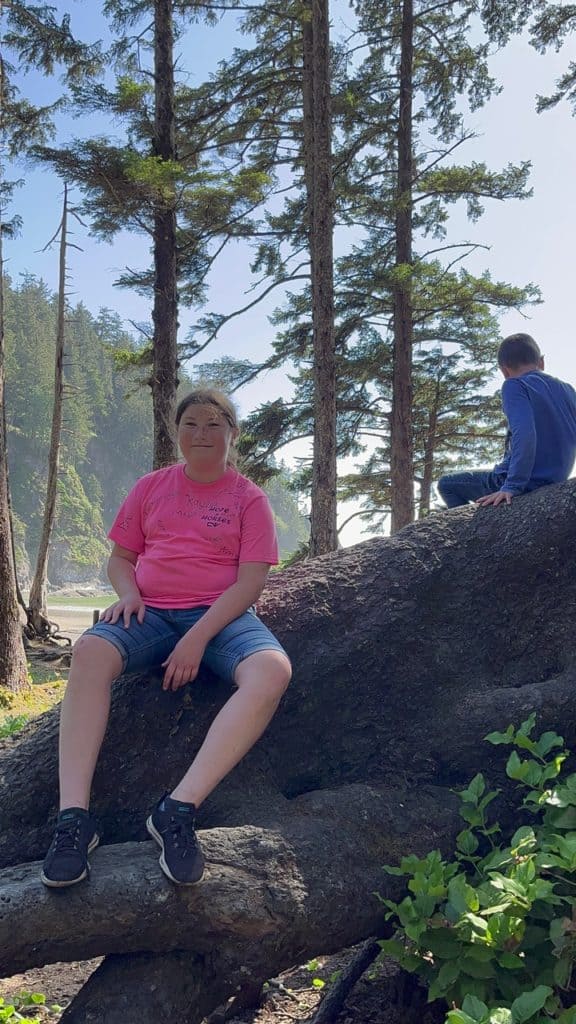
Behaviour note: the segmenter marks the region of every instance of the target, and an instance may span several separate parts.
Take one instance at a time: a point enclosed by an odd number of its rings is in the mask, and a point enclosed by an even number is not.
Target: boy
[[[448,508],[453,508],[474,501],[480,505],[510,504],[513,497],[569,478],[576,455],[576,392],[571,385],[544,373],[544,359],[537,344],[530,335],[519,333],[508,337],[501,343],[498,354],[498,365],[505,379],[502,389],[502,404],[509,426],[504,459],[490,471],[462,472],[443,476],[438,483],[438,491]]]

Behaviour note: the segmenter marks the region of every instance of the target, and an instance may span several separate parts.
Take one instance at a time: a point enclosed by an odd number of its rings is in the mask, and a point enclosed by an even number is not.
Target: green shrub
[[[548,1024],[552,1020],[567,1024],[576,1024],[576,993],[572,981],[576,949],[576,774],[565,775],[562,767],[568,755],[562,737],[547,731],[537,740],[531,738],[536,718],[533,714],[516,732],[510,725],[505,733],[494,732],[485,738],[491,743],[513,746],[505,771],[524,791],[519,810],[531,816],[532,823],[521,826],[507,843],[497,822],[488,823],[487,810],[499,791],[488,791],[481,773],[459,795],[465,828],[459,833],[454,858],[447,862],[437,850],[424,857],[406,856],[398,867],[386,866],[387,873],[408,877],[407,894],[397,903],[386,898],[387,918],[398,926],[394,937],[381,943],[383,950],[407,970],[420,976],[429,988],[429,1002],[442,997],[448,1005],[446,1024]]]

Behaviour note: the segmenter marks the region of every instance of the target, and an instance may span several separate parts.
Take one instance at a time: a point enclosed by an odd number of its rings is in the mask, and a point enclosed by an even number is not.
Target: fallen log
[[[451,787],[466,783],[479,769],[504,786],[501,752],[482,743],[483,735],[538,712],[538,730],[554,729],[575,745],[576,619],[573,555],[576,545],[576,481],[516,499],[510,508],[458,510],[433,516],[390,539],[379,539],[298,565],[272,578],[261,611],[292,656],[294,681],[266,736],[200,810],[210,866],[206,881],[190,893],[175,891],[159,876],[150,845],[132,845],[145,837],[144,822],[151,804],[185,771],[227,689],[208,676],[178,694],[163,694],[157,677],[121,679],[114,688],[112,717],[95,781],[93,810],[103,820],[106,842],[119,845],[96,853],[93,878],[83,891],[55,898],[40,891],[36,865],[20,865],[43,856],[53,824],[56,801],[56,713],[47,714],[18,740],[5,741],[0,750],[0,902],[7,927],[1,940],[5,971],[48,960],[111,953],[70,1012],[79,1023],[105,1004],[115,1022],[112,996],[122,975],[136,1000],[142,962],[154,964],[156,991],[170,992],[178,955],[186,956],[214,996],[208,959],[225,950],[227,975],[219,965],[221,998],[238,984],[242,965],[258,980],[320,952],[329,952],[372,935],[380,918],[371,894],[378,886],[379,868],[411,849],[425,850],[453,831]],[[350,785],[367,795],[358,801],[364,818],[349,826]],[[403,832],[391,809],[401,803],[410,807],[410,826]],[[18,925],[4,897],[8,883],[15,886],[11,899],[23,902]],[[180,946],[166,936],[165,915],[178,932]],[[84,937],[72,924],[89,907]],[[334,801],[328,828],[324,800]],[[316,814],[305,813],[306,801],[317,802]],[[23,922],[33,918],[33,926],[19,938]],[[202,1009],[196,996],[191,1022]],[[298,902],[302,877],[307,896]]]
[[[210,830],[199,834],[208,859],[205,877],[196,887],[174,887],[159,870],[157,849],[152,842],[119,844],[102,848],[92,855],[93,869],[90,882],[68,890],[45,890],[39,879],[39,863],[21,865],[0,871],[0,977],[53,961],[87,959],[109,953],[168,952],[187,950],[207,956],[215,950],[236,948],[247,971],[257,973],[264,950],[277,971],[309,956],[323,944],[329,953],[352,943],[356,937],[373,933],[382,923],[382,909],[374,893],[390,889],[390,877],[383,872],[383,863],[397,860],[406,849],[424,852],[442,842],[443,847],[457,828],[456,799],[440,789],[425,788],[417,793],[404,790],[383,790],[370,786],[353,785],[332,791],[315,792],[287,802],[262,825]]]

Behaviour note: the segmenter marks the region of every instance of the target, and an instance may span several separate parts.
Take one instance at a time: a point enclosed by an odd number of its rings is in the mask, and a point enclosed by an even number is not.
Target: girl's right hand
[[[143,622],[145,614],[145,605],[139,592],[123,597],[100,613],[100,621],[108,622],[112,624],[116,623],[122,615],[124,627],[128,628],[132,614],[135,614],[139,623]]]

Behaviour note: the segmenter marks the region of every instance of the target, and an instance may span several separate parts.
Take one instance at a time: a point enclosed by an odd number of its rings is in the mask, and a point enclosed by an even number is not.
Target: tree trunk
[[[420,494],[418,514],[419,519],[425,518],[430,512],[434,470],[434,459],[436,448],[436,433],[440,401],[440,382],[437,378],[433,402],[429,412],[424,449],[423,475],[420,487]]]
[[[5,686],[16,692],[28,686],[27,662],[23,643],[17,592],[16,571],[10,513],[7,449],[7,424],[5,402],[5,355],[3,249],[3,228],[0,216],[0,637],[0,686]]]
[[[399,112],[397,139],[398,170],[395,221],[395,276],[393,282],[393,313],[394,335],[391,425],[391,533],[396,532],[414,520],[414,479],[412,423],[412,353],[413,331],[412,294],[412,84],[413,46],[413,0],[403,0],[402,11]]]
[[[313,557],[337,549],[336,448],[336,378],[334,324],[333,245],[333,194],[331,146],[332,138],[330,88],[329,0],[310,0],[310,21],[305,21],[303,27],[303,96],[305,176],[307,195],[311,278],[313,334],[314,425],[311,503],[311,529],[310,552]]]
[[[267,734],[200,809],[200,827],[208,864],[206,878],[195,888],[177,891],[160,875],[155,847],[145,842],[145,817],[158,796],[176,782],[192,759],[215,712],[230,690],[205,674],[185,691],[163,693],[158,676],[124,678],[114,686],[111,719],[94,784],[93,807],[109,846],[94,853],[91,882],[65,894],[44,893],[37,880],[38,865],[21,864],[44,855],[56,811],[57,711],[27,726],[21,739],[0,744],[0,893],[0,946],[4,971],[55,960],[112,953],[68,1012],[67,1023],[117,1024],[132,999],[142,1022],[198,1021],[247,978],[261,979],[311,956],[357,942],[378,931],[382,919],[373,892],[392,893],[394,882],[381,868],[405,854],[446,845],[459,827],[453,788],[465,785],[479,769],[504,791],[496,813],[505,828],[512,820],[503,749],[482,743],[484,735],[537,713],[538,732],[554,728],[575,746],[576,602],[571,554],[576,544],[576,480],[518,497],[508,509],[468,507],[430,516],[393,538],[380,538],[299,564],[273,576],[260,611],[292,657],[295,678]]]
[[[31,585],[28,606],[28,620],[35,633],[39,636],[47,636],[50,632],[47,605],[47,571],[50,541],[52,533],[56,509],[59,461],[63,408],[63,395],[64,387],[63,368],[65,337],[67,227],[68,207],[67,185],[65,183],[62,217],[60,227],[59,266],[59,282],[54,382],[54,396],[48,464],[48,472],[43,520],[34,576]]]
[[[172,464],[177,457],[174,422],[179,365],[177,343],[178,311],[176,233],[176,204],[174,195],[169,199],[158,199],[154,216],[153,243],[154,271],[154,302],[152,315],[154,324],[152,390],[154,425],[153,467],[158,468]],[[154,154],[163,160],[176,161],[174,97],[174,76],[172,0],[154,0],[154,60],[155,94]]]

